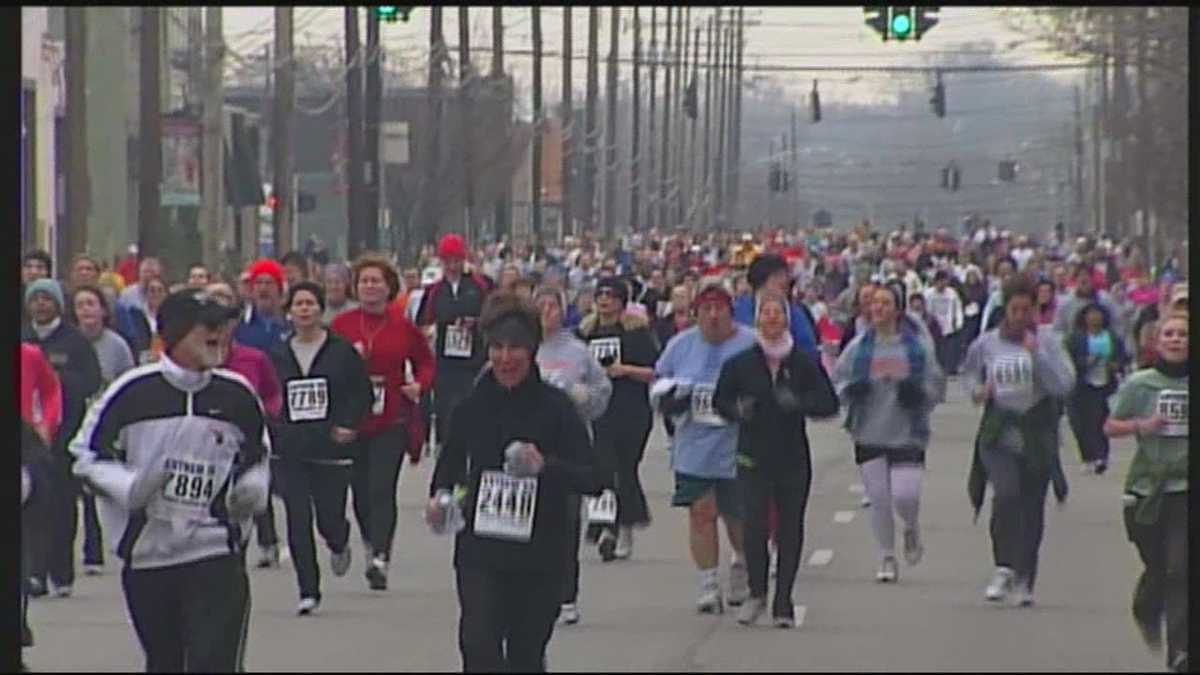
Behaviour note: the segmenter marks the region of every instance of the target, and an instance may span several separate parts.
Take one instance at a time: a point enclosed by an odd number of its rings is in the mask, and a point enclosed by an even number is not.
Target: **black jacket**
[[[788,471],[797,469],[810,461],[805,417],[821,418],[836,415],[839,407],[838,400],[828,376],[802,351],[794,347],[791,352],[782,362],[775,378],[771,376],[762,347],[757,344],[730,359],[722,366],[713,400],[714,407],[720,415],[739,424],[738,454],[750,459],[757,468],[766,471]],[[739,397],[754,399],[753,411],[749,419],[743,419],[736,404]],[[786,411],[780,404],[777,390],[788,392],[795,398],[795,408]]]
[[[484,373],[475,387],[455,411],[455,418],[463,423],[453,425],[436,463],[430,488],[430,497],[440,489],[452,490],[456,484],[468,488],[462,506],[466,526],[457,537],[455,565],[459,567],[560,574],[571,528],[570,520],[579,517],[567,509],[567,496],[572,493],[595,494],[600,483],[588,434],[574,404],[564,392],[543,382],[535,364],[526,380],[511,391],[501,387],[490,370]],[[527,543],[475,536],[475,511],[482,470],[503,471],[505,448],[515,439],[533,442],[546,460],[538,481],[531,538]]]
[[[279,420],[271,424],[277,456],[315,460],[345,459],[352,445],[336,445],[331,438],[331,429],[336,426],[357,430],[373,401],[373,391],[364,363],[355,349],[348,342],[329,331],[325,342],[316,354],[308,374],[304,375],[288,341],[273,347],[269,355],[279,377],[283,399]],[[294,412],[312,403],[305,400],[321,380],[326,388],[326,415],[321,419],[291,421]],[[318,383],[303,383],[314,380]]]
[[[32,342],[38,345],[60,379],[62,390],[62,421],[52,445],[56,452],[65,452],[66,447],[79,428],[86,412],[87,401],[101,390],[102,380],[99,362],[91,343],[76,329],[64,321],[44,340],[40,339],[30,324],[24,324],[22,331],[22,341]]]
[[[628,365],[653,368],[659,356],[660,348],[656,338],[647,321],[638,316],[626,313],[622,315],[620,321],[609,326],[599,326],[598,315],[592,314],[582,320],[576,335],[588,345],[594,355],[598,354],[599,341],[619,341],[619,361]],[[613,424],[640,428],[652,425],[653,416],[649,401],[649,384],[627,377],[612,380],[613,388],[608,407],[602,417],[594,422],[599,434],[601,429]],[[606,353],[613,354],[610,348]]]

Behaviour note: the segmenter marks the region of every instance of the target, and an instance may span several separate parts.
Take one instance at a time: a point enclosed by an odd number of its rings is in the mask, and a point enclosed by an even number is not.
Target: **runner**
[[[468,393],[485,360],[477,322],[486,296],[492,289],[491,281],[487,277],[463,271],[467,249],[462,237],[449,233],[440,240],[437,253],[443,264],[443,276],[423,293],[417,314],[419,327],[436,326],[436,378],[434,386],[434,400],[437,438],[441,441],[448,438],[453,410]]]
[[[336,317],[330,331],[352,345],[364,360],[373,391],[373,401],[368,415],[358,428],[351,480],[354,510],[366,551],[366,577],[371,590],[387,590],[387,575],[396,526],[396,488],[405,452],[413,465],[419,462],[423,431],[416,423],[419,414],[416,405],[423,391],[428,391],[434,380],[434,360],[424,335],[404,317],[389,311],[389,304],[400,291],[399,276],[392,265],[381,256],[363,255],[353,266],[354,285],[360,306]],[[406,382],[406,365],[411,365],[415,380]]]
[[[729,359],[754,345],[754,332],[733,322],[732,295],[718,280],[708,279],[702,284],[694,302],[699,324],[675,336],[659,358],[654,371],[658,379],[651,391],[651,402],[675,421],[676,431],[671,443],[671,465],[676,477],[672,506],[688,507],[690,550],[698,571],[697,610],[703,613],[723,613],[724,601],[719,578],[719,541],[717,527],[718,515],[724,523],[730,546],[733,550],[729,579],[729,605],[738,607],[749,595],[748,576],[744,557],[742,504],[736,480],[736,456],[737,430],[713,410],[712,397],[722,365]]]
[[[589,438],[594,439],[593,424],[605,413],[613,390],[613,384],[586,345],[563,327],[563,310],[566,305],[565,294],[556,287],[541,287],[535,294],[535,305],[540,315],[542,330],[542,339],[535,358],[543,381],[566,392],[574,403],[589,433]],[[580,615],[578,607],[581,498],[572,493],[568,498],[567,513],[579,515],[570,520],[572,530],[568,545],[567,574],[564,580],[560,618],[568,625],[579,623]]]
[[[425,520],[436,529],[448,516],[439,500],[458,489],[466,489],[462,504],[465,525],[456,538],[454,559],[460,608],[459,643],[463,672],[546,672],[545,654],[559,611],[564,572],[563,555],[568,551],[574,515],[566,507],[569,493],[596,493],[599,483],[585,426],[569,396],[542,381],[533,359],[542,333],[536,310],[510,294],[498,293],[489,298],[481,320],[491,367],[461,405],[461,415],[472,423],[453,425],[433,473]]]
[[[322,319],[324,325],[329,326],[337,315],[342,312],[357,308],[358,304],[350,296],[351,273],[349,267],[341,263],[332,263],[325,266],[324,275],[325,309]]]
[[[900,299],[895,289],[879,287],[873,294],[871,310],[872,325],[852,341],[836,362],[833,380],[842,401],[848,405],[845,427],[854,440],[854,453],[870,503],[873,532],[880,560],[876,580],[884,583],[898,580],[898,564],[895,555],[895,510],[903,522],[904,557],[911,567],[919,563],[924,551],[919,525],[919,503],[925,463],[925,451],[930,439],[930,416],[934,407],[944,399],[944,376],[937,364],[933,344],[917,328],[916,322],[906,322],[899,310]]]
[[[781,562],[771,613],[777,627],[790,628],[795,624],[792,589],[803,546],[805,513],[812,477],[811,461],[804,416],[827,417],[837,413],[838,400],[824,371],[796,347],[788,329],[790,308],[786,297],[772,290],[764,290],[756,300],[756,346],[724,362],[714,396],[714,406],[723,417],[739,424],[737,470],[743,501],[750,598],[740,609],[738,621],[746,626],[755,623],[766,607],[767,575],[767,504],[772,499],[779,509],[778,537]]]
[[[1109,415],[1108,399],[1117,390],[1118,378],[1129,360],[1123,342],[1111,328],[1111,320],[1103,306],[1096,302],[1084,307],[1077,316],[1070,334],[1065,342],[1076,373],[1076,384],[1066,400],[1066,410],[1071,428],[1077,441],[1085,473],[1103,474],[1107,468],[1109,453],[1109,441],[1103,430],[1104,421]]]
[[[735,321],[745,326],[753,326],[756,314],[755,309],[756,294],[763,289],[771,289],[790,299],[793,281],[786,261],[782,256],[775,254],[759,254],[752,262],[747,273],[747,279],[751,287],[751,294],[741,298],[734,305]],[[799,307],[793,302],[789,301],[790,332],[797,347],[810,356],[816,364],[820,362],[820,355],[815,329],[815,323],[807,309]]]
[[[1145,567],[1135,589],[1132,612],[1143,638],[1154,653],[1161,653],[1164,616],[1167,630],[1167,665],[1173,672],[1188,672],[1188,573],[1189,528],[1188,523],[1188,425],[1189,371],[1188,313],[1172,312],[1158,327],[1157,360],[1151,368],[1140,370],[1123,384],[1103,431],[1111,437],[1137,435],[1137,449],[1124,485],[1124,521],[1128,539],[1133,542]]]
[[[361,357],[349,343],[326,330],[321,323],[326,309],[321,288],[312,282],[300,282],[291,288],[285,305],[296,331],[286,345],[275,346],[270,355],[287,396],[277,424],[272,425],[278,450],[274,468],[285,504],[288,541],[300,591],[298,614],[307,616],[321,603],[320,575],[313,535],[314,513],[316,525],[331,552],[330,564],[335,576],[344,576],[352,562],[349,541],[350,525],[345,516],[347,497],[352,465],[351,445],[372,401],[372,386]]]
[[[49,445],[53,468],[47,517],[35,536],[45,538],[33,547],[34,555],[29,593],[36,597],[46,594],[48,576],[57,596],[71,596],[75,575],[74,545],[77,533],[79,485],[71,476],[67,445],[82,423],[90,399],[97,393],[101,386],[100,366],[90,342],[71,325],[63,321],[64,297],[58,282],[50,279],[38,279],[25,287],[25,304],[30,321],[22,326],[22,341],[37,345],[58,376],[61,386],[61,425]]]
[[[201,291],[187,290],[168,297],[159,313],[166,351],[161,361],[129,370],[106,390],[70,446],[75,459],[74,473],[97,493],[101,519],[117,543],[112,551],[124,560],[122,586],[132,622],[145,655],[147,672],[241,672],[250,610],[249,586],[244,564],[244,550],[253,513],[264,511],[268,495],[270,443],[261,406],[245,379],[219,368],[221,327],[236,314]]]
[[[1119,319],[1119,312],[1107,292],[1097,289],[1094,271],[1090,265],[1079,263],[1074,269],[1075,286],[1074,293],[1066,297],[1057,309],[1054,328],[1061,335],[1068,335],[1072,330],[1078,316],[1085,306],[1094,303],[1100,304],[1108,314],[1114,334],[1123,335],[1123,327]]]
[[[984,408],[968,483],[968,493],[977,516],[982,503],[986,484],[991,483],[994,493],[990,528],[996,569],[984,595],[990,602],[1004,602],[1015,588],[1020,606],[1032,606],[1038,563],[1038,555],[1044,527],[1044,512],[1047,487],[1053,481],[1055,494],[1060,503],[1066,502],[1067,489],[1058,454],[1058,405],[1054,399],[1064,397],[1075,384],[1075,370],[1058,337],[1053,333],[1038,335],[1034,310],[1036,289],[1032,279],[1022,275],[1010,278],[1003,289],[1002,319],[999,326],[981,336],[968,350],[963,372],[963,389]]]
[[[961,348],[961,340],[964,321],[962,300],[958,292],[949,286],[949,274],[945,269],[935,272],[933,286],[926,289],[924,297],[930,312],[937,322],[941,334],[935,338],[938,362],[944,373],[956,376]]]
[[[44,582],[31,582],[34,561],[45,558],[46,536],[29,536],[42,530],[50,515],[54,465],[48,446],[56,434],[61,420],[61,388],[57,376],[36,345],[22,342],[20,348],[19,406],[22,423],[22,494],[21,525],[23,533],[30,533],[21,538],[20,578],[22,611],[21,648],[33,646],[33,635],[27,622],[28,600],[36,589],[45,594]]]

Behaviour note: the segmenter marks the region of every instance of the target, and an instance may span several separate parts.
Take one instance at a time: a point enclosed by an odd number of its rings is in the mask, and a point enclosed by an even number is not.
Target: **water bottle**
[[[440,518],[431,527],[434,533],[439,535],[456,534],[464,528],[465,524],[458,498],[448,490],[439,490],[434,497],[440,512]]]
[[[505,473],[514,476],[519,476],[524,474],[524,464],[519,458],[519,452],[524,444],[524,441],[514,440],[506,447],[504,455],[505,459],[503,469]]]

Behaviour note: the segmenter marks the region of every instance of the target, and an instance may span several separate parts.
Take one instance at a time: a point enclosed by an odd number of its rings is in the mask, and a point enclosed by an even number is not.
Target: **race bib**
[[[589,348],[594,358],[599,362],[603,362],[610,359],[613,363],[617,363],[621,362],[621,342],[619,337],[608,337],[595,339],[589,342]]]
[[[450,324],[446,326],[443,356],[451,358],[468,358],[472,357],[473,338],[471,330],[464,327]]]
[[[616,523],[617,502],[615,493],[611,490],[604,490],[600,497],[589,497],[585,498],[586,519],[589,524],[612,524]]]
[[[728,422],[714,411],[713,404],[713,396],[715,392],[715,387],[710,385],[694,385],[691,394],[691,411],[692,419],[697,423],[709,426],[725,426]]]
[[[1188,437],[1188,410],[1189,392],[1185,390],[1161,390],[1158,395],[1156,406],[1156,413],[1166,421],[1166,425],[1161,430],[1160,435],[1166,437]]]
[[[294,423],[304,421],[321,421],[327,419],[328,409],[328,384],[326,378],[319,377],[296,380],[292,380],[287,383],[287,392],[289,416],[289,421]]]
[[[978,303],[972,302],[968,303],[964,309],[964,315],[967,317],[972,317],[976,316],[979,312],[979,308]]]
[[[223,480],[222,472],[216,464],[196,460],[189,458],[170,457],[165,460],[164,468],[167,473],[167,480],[163,487],[158,500],[153,500],[147,507],[147,514],[158,518],[170,520],[180,516],[191,519],[203,519],[208,517],[216,486]]]
[[[385,380],[383,376],[370,376],[372,386],[374,399],[371,409],[371,414],[375,416],[380,416],[384,414],[386,397],[386,393]]]
[[[1015,356],[1003,356],[998,358],[993,365],[991,371],[991,377],[997,396],[1009,396],[1032,395],[1033,372],[1032,361],[1029,355],[1023,353]]]
[[[517,478],[500,471],[486,470],[482,472],[474,519],[474,531],[477,536],[523,542],[528,542],[531,537],[535,512],[538,481],[537,477]]]

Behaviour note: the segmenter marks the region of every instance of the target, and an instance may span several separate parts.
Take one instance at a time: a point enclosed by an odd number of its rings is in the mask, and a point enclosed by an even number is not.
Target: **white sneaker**
[[[265,547],[260,547],[260,556],[257,567],[261,569],[279,567],[280,561],[280,552],[278,544]]]
[[[625,560],[630,558],[633,550],[633,530],[631,526],[620,526],[618,529],[618,536],[614,554],[617,559]]]
[[[562,603],[560,611],[560,620],[566,625],[574,625],[579,623],[581,616],[577,604],[573,603]]]
[[[69,585],[57,586],[54,587],[54,596],[61,598],[66,598],[71,596],[73,591],[72,585],[67,584]]]
[[[696,603],[697,609],[700,613],[711,614],[721,614],[724,610],[724,604],[719,585],[709,585],[701,588]]]
[[[103,564],[85,564],[83,567],[86,576],[99,576],[103,574],[104,568]]]
[[[729,596],[728,601],[730,605],[736,607],[742,605],[750,595],[748,571],[744,560],[740,560],[730,565],[729,588]]]
[[[298,616],[306,616],[311,614],[319,605],[319,601],[314,598],[305,597],[300,600],[298,607]]]
[[[351,547],[347,544],[344,549],[340,554],[331,551],[330,564],[333,574],[337,577],[343,577],[347,572],[352,563]]]
[[[881,583],[896,582],[898,575],[898,564],[895,556],[885,556],[881,562],[876,575],[876,580]]]
[[[1019,581],[1016,585],[1016,603],[1022,607],[1031,607],[1034,603],[1034,593],[1028,581]]]
[[[915,528],[904,531],[904,554],[906,562],[909,566],[914,566],[918,564],[923,556],[923,546],[918,532]]]
[[[1013,584],[1014,573],[1010,568],[1004,567],[997,567],[993,577],[985,590],[985,597],[988,601],[995,602],[1001,602],[1007,599],[1008,595],[1012,588]]]
[[[740,607],[737,618],[737,622],[742,625],[748,626],[756,624],[758,620],[765,610],[766,605],[765,598],[750,597]]]

